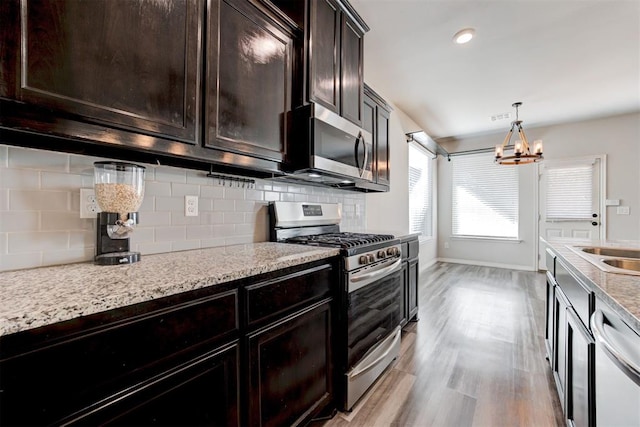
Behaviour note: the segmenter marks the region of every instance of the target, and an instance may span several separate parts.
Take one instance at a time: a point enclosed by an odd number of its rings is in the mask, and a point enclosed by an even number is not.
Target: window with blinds
[[[594,169],[592,164],[586,165],[558,166],[547,166],[546,210],[546,220],[591,220],[593,212],[593,193]]]
[[[519,181],[518,166],[501,166],[494,163],[491,154],[458,156],[453,160],[452,193],[452,232],[454,236],[463,237],[474,237],[518,239],[519,200]]]
[[[412,144],[409,144],[409,223],[410,233],[419,233],[424,237],[432,237],[433,199],[432,201],[433,187],[432,189],[433,181],[432,176],[433,172],[432,161],[432,156],[420,148]]]

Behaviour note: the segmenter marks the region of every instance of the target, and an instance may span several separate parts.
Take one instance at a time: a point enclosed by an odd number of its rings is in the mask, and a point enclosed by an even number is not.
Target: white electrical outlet
[[[630,207],[628,206],[618,206],[617,209],[617,214],[620,215],[629,215],[630,213]]]
[[[187,195],[186,197],[185,195],[185,216],[189,217],[190,216],[198,216],[199,212],[198,211],[198,196],[191,196]]]
[[[80,188],[80,218],[90,218],[95,219],[97,213],[102,212],[98,205],[95,197],[95,193],[94,189]]]

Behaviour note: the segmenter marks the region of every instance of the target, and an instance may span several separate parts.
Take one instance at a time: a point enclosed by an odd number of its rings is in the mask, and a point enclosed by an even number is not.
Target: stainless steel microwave
[[[324,107],[317,104],[311,104],[295,110],[291,121],[292,125],[286,158],[285,169],[294,178],[306,181],[345,187],[355,185],[373,182],[373,156],[372,137],[371,133]]]

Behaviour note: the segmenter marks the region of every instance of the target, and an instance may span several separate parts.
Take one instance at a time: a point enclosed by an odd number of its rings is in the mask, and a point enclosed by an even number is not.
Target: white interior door
[[[606,155],[575,159],[561,160],[546,160],[540,165],[539,208],[539,235],[545,238],[556,238],[584,240],[604,239],[605,235],[604,202],[603,188],[606,188],[604,184]],[[546,269],[544,251],[544,245],[539,245],[539,269]]]

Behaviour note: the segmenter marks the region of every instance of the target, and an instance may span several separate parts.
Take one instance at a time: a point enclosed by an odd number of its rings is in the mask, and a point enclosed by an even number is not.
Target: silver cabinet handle
[[[364,148],[365,155],[364,156],[364,160],[361,172],[361,178],[364,178],[365,175],[367,170],[368,160],[368,153],[367,144],[365,139],[362,135],[362,140]]]
[[[378,357],[373,361],[365,366],[349,374],[349,378],[354,378],[362,374],[372,368],[376,365],[382,360],[387,357],[390,352],[391,352],[401,337],[401,333],[399,327],[394,332],[395,336],[393,340],[387,347],[385,351]]]
[[[604,328],[605,317],[601,310],[596,310],[590,320],[591,329],[598,343],[601,344],[602,348],[613,360],[617,364],[626,371],[627,375],[631,374],[637,377],[633,380],[640,385],[640,367],[635,361],[631,360],[614,346],[607,338]]]

